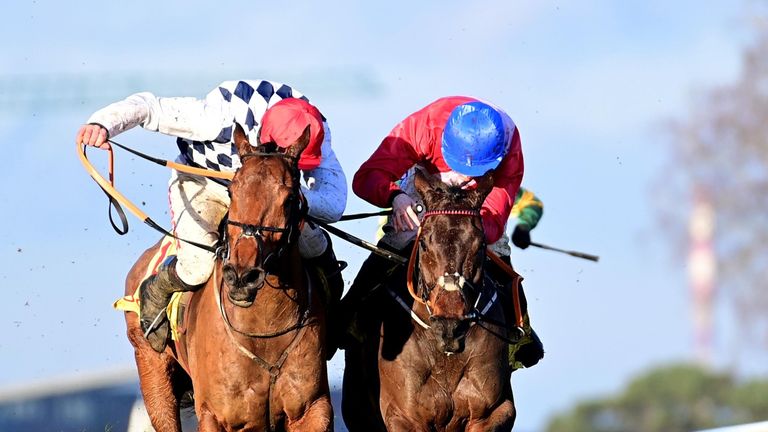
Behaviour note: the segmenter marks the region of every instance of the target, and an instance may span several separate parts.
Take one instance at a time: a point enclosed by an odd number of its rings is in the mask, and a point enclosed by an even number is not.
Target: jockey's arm
[[[221,103],[215,98],[210,97],[204,100],[191,97],[157,97],[148,91],[132,95],[121,101],[111,104],[95,113],[88,119],[88,123],[99,124],[106,129],[111,138],[137,126],[141,126],[145,129],[177,137],[201,141],[212,140],[216,138],[222,129],[222,125],[231,122],[227,105]]]
[[[324,122],[325,136],[321,149],[322,158],[319,166],[303,173],[305,183],[302,187],[302,191],[307,201],[310,215],[326,222],[335,222],[340,219],[346,207],[347,195],[347,185],[345,175],[331,146],[331,134],[327,126]]]
[[[415,203],[413,199],[403,192],[397,182],[412,167],[423,160],[424,156],[418,149],[418,144],[425,136],[424,128],[419,127],[419,116],[415,114],[410,116],[397,125],[383,141],[367,161],[363,163],[355,175],[353,182],[353,191],[361,198],[378,207],[392,207],[393,214],[391,218],[394,228],[398,231],[409,231],[420,225],[419,219],[412,207]]]
[[[394,198],[402,192],[397,182],[412,167],[423,159],[416,145],[418,134],[417,119],[412,115],[397,125],[381,143],[368,160],[363,163],[354,175],[352,188],[356,195],[375,206],[384,208],[391,206]]]
[[[524,166],[519,134],[516,129],[513,139],[519,141],[511,147],[519,150],[508,154],[494,172],[494,187],[485,200],[481,209],[481,213],[486,239],[489,245],[500,239],[504,232],[507,220],[511,212],[515,197],[522,181]]]

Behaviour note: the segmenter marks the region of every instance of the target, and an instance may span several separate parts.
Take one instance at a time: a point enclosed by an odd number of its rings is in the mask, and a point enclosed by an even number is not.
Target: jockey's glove
[[[512,237],[512,243],[519,248],[524,249],[528,248],[531,245],[530,228],[528,225],[522,224],[517,224],[513,232]]]

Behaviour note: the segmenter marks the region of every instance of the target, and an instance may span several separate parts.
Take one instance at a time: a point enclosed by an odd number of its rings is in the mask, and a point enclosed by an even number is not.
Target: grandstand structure
[[[58,378],[41,380],[0,389],[0,432],[153,432],[141,395],[136,368],[131,366],[97,372],[76,374]],[[197,430],[197,420],[192,407],[181,410],[182,432],[192,432]],[[341,417],[340,390],[335,390],[330,392],[335,414],[335,431],[346,431]]]
[[[135,368],[126,368],[109,370],[96,373],[72,375],[63,378],[47,379],[0,389],[0,431],[29,432],[52,431],[104,431],[121,432],[128,431],[128,426],[133,406],[139,396],[138,380]]]

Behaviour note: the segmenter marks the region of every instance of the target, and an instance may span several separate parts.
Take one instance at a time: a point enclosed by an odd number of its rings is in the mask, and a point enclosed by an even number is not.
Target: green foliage
[[[632,381],[622,393],[614,397],[583,402],[566,413],[558,415],[551,420],[546,430],[550,432],[683,432],[768,419],[768,380],[759,380],[739,382],[729,374],[712,372],[698,366],[681,364],[654,369]]]

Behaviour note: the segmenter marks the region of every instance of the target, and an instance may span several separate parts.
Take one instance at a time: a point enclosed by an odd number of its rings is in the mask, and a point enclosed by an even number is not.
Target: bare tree
[[[685,223],[690,206],[682,205],[695,194],[705,194],[714,207],[716,226],[714,241],[718,264],[718,295],[727,296],[739,325],[742,348],[768,351],[768,29],[759,26],[755,40],[744,52],[741,73],[736,82],[700,93],[696,96],[687,118],[671,122],[669,129],[672,143],[669,162],[661,173],[655,194],[660,197],[662,222],[676,238],[678,246],[685,244]]]

